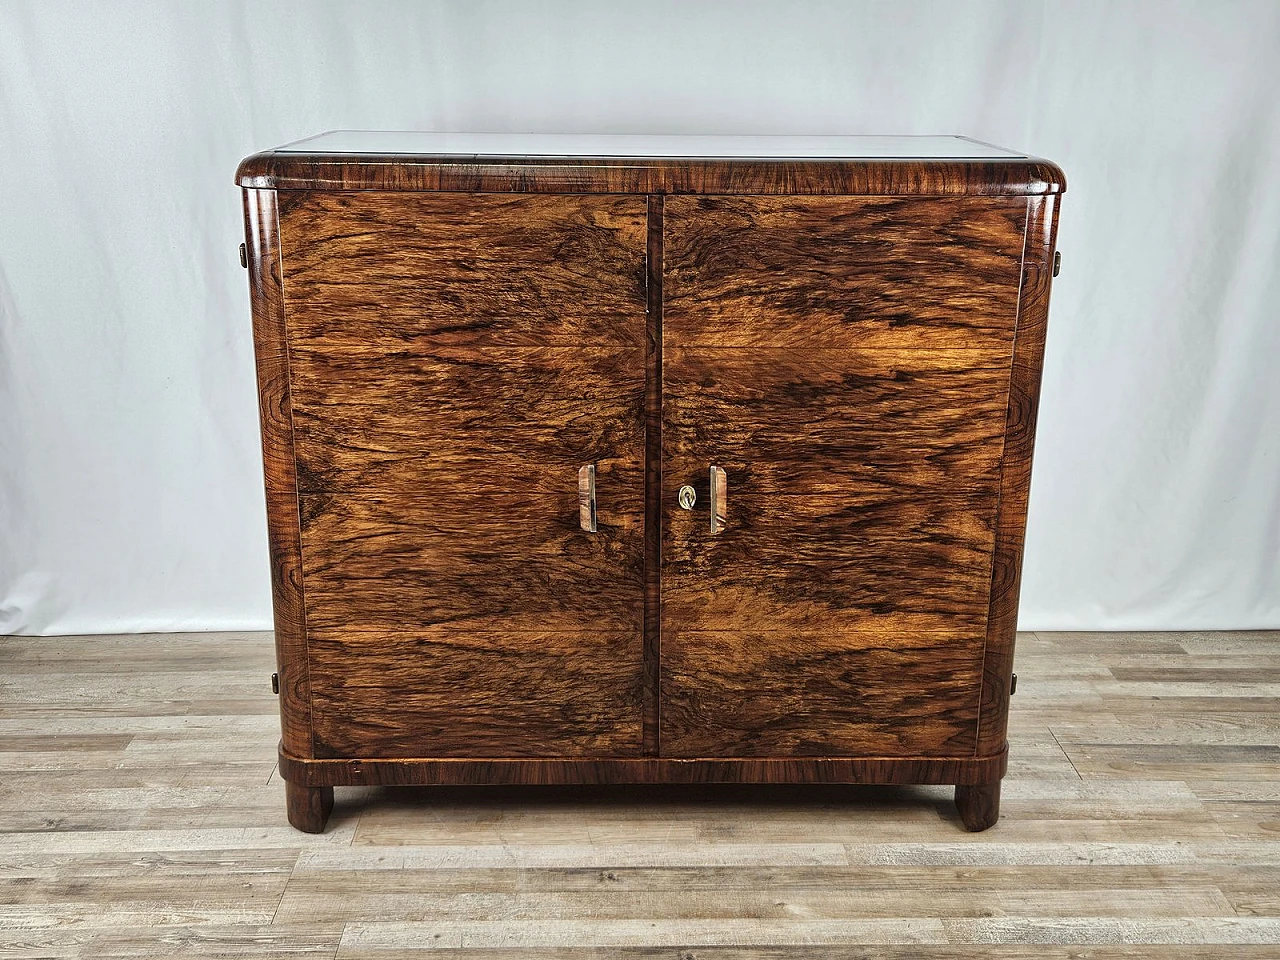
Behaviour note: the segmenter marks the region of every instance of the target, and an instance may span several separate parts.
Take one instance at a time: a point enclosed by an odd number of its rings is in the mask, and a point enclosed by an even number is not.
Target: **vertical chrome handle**
[[[713,535],[720,533],[725,529],[727,500],[727,475],[725,470],[713,465],[709,467],[711,504],[710,515],[710,530]]]
[[[597,532],[597,516],[595,478],[595,464],[581,466],[578,476],[578,493],[580,526],[582,530],[592,533]]]

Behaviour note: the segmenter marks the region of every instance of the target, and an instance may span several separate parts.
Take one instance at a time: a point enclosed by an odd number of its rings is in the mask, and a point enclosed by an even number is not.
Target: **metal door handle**
[[[589,464],[581,467],[578,475],[578,493],[580,526],[582,530],[592,533],[597,532],[597,514],[595,480],[595,464]]]
[[[709,467],[711,504],[710,517],[710,530],[713,535],[718,534],[725,529],[726,521],[727,493],[727,475],[725,470],[713,465]]]

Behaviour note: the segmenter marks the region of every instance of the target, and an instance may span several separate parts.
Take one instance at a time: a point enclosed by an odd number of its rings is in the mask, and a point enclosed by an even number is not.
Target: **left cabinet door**
[[[344,192],[280,192],[280,234],[314,746],[316,757],[576,757],[637,755],[641,752],[642,696],[646,215],[644,197]],[[582,467],[595,466],[596,531],[580,524],[579,475]]]

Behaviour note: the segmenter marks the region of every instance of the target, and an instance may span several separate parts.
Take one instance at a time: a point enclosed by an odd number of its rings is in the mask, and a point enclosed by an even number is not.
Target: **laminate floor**
[[[278,735],[268,634],[211,634],[0,639],[0,957],[254,957],[303,955],[390,960],[414,956],[735,960],[751,958],[1280,958],[1280,633],[1023,634],[1000,824],[983,834],[962,831],[946,788],[514,790],[340,789],[328,833],[309,837],[288,827],[274,753]]]

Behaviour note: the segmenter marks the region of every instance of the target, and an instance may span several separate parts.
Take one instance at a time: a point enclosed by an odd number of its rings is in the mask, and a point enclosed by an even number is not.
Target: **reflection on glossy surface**
[[[1021,154],[958,136],[717,136],[541,134],[533,133],[455,133],[412,131],[332,131],[277,148],[278,152],[316,154],[391,154],[398,155],[620,157],[698,157],[721,158],[746,157],[811,159],[824,158],[859,159],[979,159],[1022,158]]]

